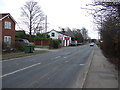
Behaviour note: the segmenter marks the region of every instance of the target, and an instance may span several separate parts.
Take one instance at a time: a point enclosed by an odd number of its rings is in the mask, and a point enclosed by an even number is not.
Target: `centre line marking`
[[[84,64],[80,64],[80,66],[86,65]]]
[[[56,56],[58,57],[54,57],[57,58],[62,57],[60,56]]]
[[[38,64],[34,64],[30,66],[17,70],[7,74],[5,74],[1,76],[0,77],[1,78],[6,76],[11,75],[24,70],[38,65],[42,63],[36,63]]]
[[[64,62],[68,62],[70,61],[66,61]]]

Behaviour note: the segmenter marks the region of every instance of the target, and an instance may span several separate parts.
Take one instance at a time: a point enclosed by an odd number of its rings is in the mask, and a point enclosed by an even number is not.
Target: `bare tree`
[[[93,22],[97,25],[98,29],[101,28],[102,25],[105,20],[106,22],[106,18],[113,16],[114,17],[118,17],[119,14],[115,12],[118,12],[118,7],[116,7],[120,5],[116,5],[120,3],[107,2],[95,1],[97,2],[93,2],[92,4],[87,4],[85,8],[82,7],[82,9],[85,9],[88,13],[88,14],[93,16],[93,20],[95,20]]]
[[[104,41],[101,43],[101,47],[105,55],[106,56],[108,57],[110,61],[116,64],[116,67],[120,69],[120,28],[119,30],[120,26],[120,2],[97,2],[99,1],[95,2],[92,5],[91,3],[91,7],[95,7],[93,8],[83,8],[89,11],[87,12],[91,12],[90,13],[93,17],[96,25],[97,23],[98,27],[98,31],[100,32],[101,38]],[[88,4],[87,6],[89,6]]]
[[[30,1],[26,2],[26,4],[22,7],[21,8],[22,12],[21,13],[22,19],[23,17],[23,22],[27,27],[28,28],[30,37],[31,37],[33,31],[33,33],[35,33],[40,30],[41,30],[41,24],[44,19],[44,15],[41,9],[38,5],[38,2],[33,1]]]
[[[83,37],[83,42],[87,41],[88,37],[88,30],[84,27],[81,29],[80,30]]]

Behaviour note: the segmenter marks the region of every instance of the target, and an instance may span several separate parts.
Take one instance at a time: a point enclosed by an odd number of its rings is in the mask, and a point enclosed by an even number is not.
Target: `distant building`
[[[55,39],[61,39],[62,43],[62,46],[69,46],[69,45],[71,42],[71,37],[66,34],[62,32],[57,31],[53,29],[53,31],[52,29],[49,33],[48,31],[48,36],[49,34],[50,38]]]
[[[1,25],[0,23],[1,26],[0,27],[2,28],[1,33],[2,31],[2,38],[1,36],[2,40],[2,47],[3,49],[10,48],[14,48],[15,38],[15,26],[16,22],[12,16],[8,13],[4,13],[0,14],[0,21]]]

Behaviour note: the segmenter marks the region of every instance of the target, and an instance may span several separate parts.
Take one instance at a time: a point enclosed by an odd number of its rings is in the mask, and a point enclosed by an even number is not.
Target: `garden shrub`
[[[62,47],[60,46],[61,40],[59,39],[54,39],[50,41],[49,49],[50,47],[50,49],[53,48],[54,49]]]
[[[24,51],[24,46],[26,46],[22,43],[16,41],[15,43],[15,47],[17,50]]]

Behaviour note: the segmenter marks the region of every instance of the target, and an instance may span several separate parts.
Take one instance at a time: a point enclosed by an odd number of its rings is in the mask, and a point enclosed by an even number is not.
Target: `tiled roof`
[[[61,31],[57,31],[53,29],[52,30],[48,32],[48,33],[52,31],[55,31],[64,35],[69,36],[69,35]]]
[[[69,35],[61,31],[59,33],[63,34],[64,35],[69,36]]]
[[[16,22],[12,16],[11,17],[10,13],[0,13],[0,20],[2,20],[7,17],[9,16],[12,20],[16,23]]]
[[[1,19],[7,15],[9,15],[9,13],[0,13],[0,19]]]

